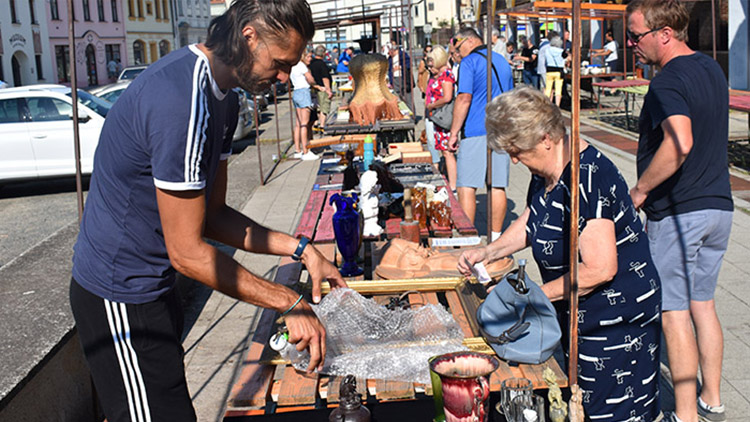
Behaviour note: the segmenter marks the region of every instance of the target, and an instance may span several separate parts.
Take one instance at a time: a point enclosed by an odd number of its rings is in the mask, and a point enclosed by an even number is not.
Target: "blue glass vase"
[[[348,277],[357,276],[363,274],[363,269],[357,266],[356,259],[360,243],[360,216],[353,206],[357,201],[358,197],[355,192],[350,198],[337,193],[330,197],[330,204],[336,203],[336,212],[332,218],[332,224],[338,249],[342,255],[343,261],[340,271],[343,277]]]

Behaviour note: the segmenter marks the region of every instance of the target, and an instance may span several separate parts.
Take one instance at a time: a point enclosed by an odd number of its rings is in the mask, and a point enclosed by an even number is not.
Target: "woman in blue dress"
[[[648,240],[637,213],[632,204],[626,182],[612,162],[593,146],[580,140],[580,197],[579,240],[578,383],[582,390],[584,411],[591,421],[652,422],[659,414],[659,380],[660,312],[661,297],[659,277],[650,256]],[[487,246],[466,251],[460,258],[458,269],[469,276],[474,263],[495,261],[530,245],[544,281],[542,289],[558,310],[558,317],[565,333],[568,324],[564,296],[564,285],[569,283],[570,143],[560,111],[538,89],[518,88],[494,99],[487,109],[488,144],[496,151],[505,150],[514,163],[523,163],[533,175],[527,196],[527,207],[519,218],[511,224],[499,239]]]

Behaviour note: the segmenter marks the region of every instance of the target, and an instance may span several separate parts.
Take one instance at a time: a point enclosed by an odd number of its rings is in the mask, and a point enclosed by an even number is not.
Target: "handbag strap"
[[[500,81],[499,77],[493,62],[492,61],[488,59],[487,55],[484,54],[479,51],[475,51],[475,52],[485,58],[485,59],[490,61],[491,66],[499,85],[499,87],[502,93],[502,85]]]
[[[485,338],[488,343],[500,344],[504,344],[512,342],[516,340],[529,329],[530,323],[524,321],[526,311],[525,307],[517,322],[498,336],[491,335],[485,331],[481,324],[477,324],[480,334]],[[480,311],[477,308],[477,313]]]

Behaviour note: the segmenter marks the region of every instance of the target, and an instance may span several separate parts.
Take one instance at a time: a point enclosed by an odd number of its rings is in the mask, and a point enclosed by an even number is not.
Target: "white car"
[[[148,65],[137,65],[135,66],[127,67],[123,69],[118,77],[118,81],[129,80],[134,79],[148,67]]]
[[[97,97],[102,98],[114,104],[120,96],[130,84],[133,80],[126,80],[90,89],[89,92]]]
[[[0,183],[5,182],[74,175],[75,171],[71,92],[69,87],[58,85],[33,85],[23,87],[4,89],[0,91],[0,169]],[[82,170],[84,174],[91,174],[93,167],[93,157],[104,121],[111,104],[79,89],[79,102],[78,111]]]

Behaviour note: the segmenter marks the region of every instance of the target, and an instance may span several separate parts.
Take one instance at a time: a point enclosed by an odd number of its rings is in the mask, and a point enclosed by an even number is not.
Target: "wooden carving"
[[[390,93],[385,83],[388,66],[388,61],[384,56],[377,54],[362,54],[354,57],[349,64],[349,70],[354,80],[355,92],[349,104],[350,121],[362,125],[372,125],[378,120],[397,120],[403,118],[398,106],[398,97]]]

